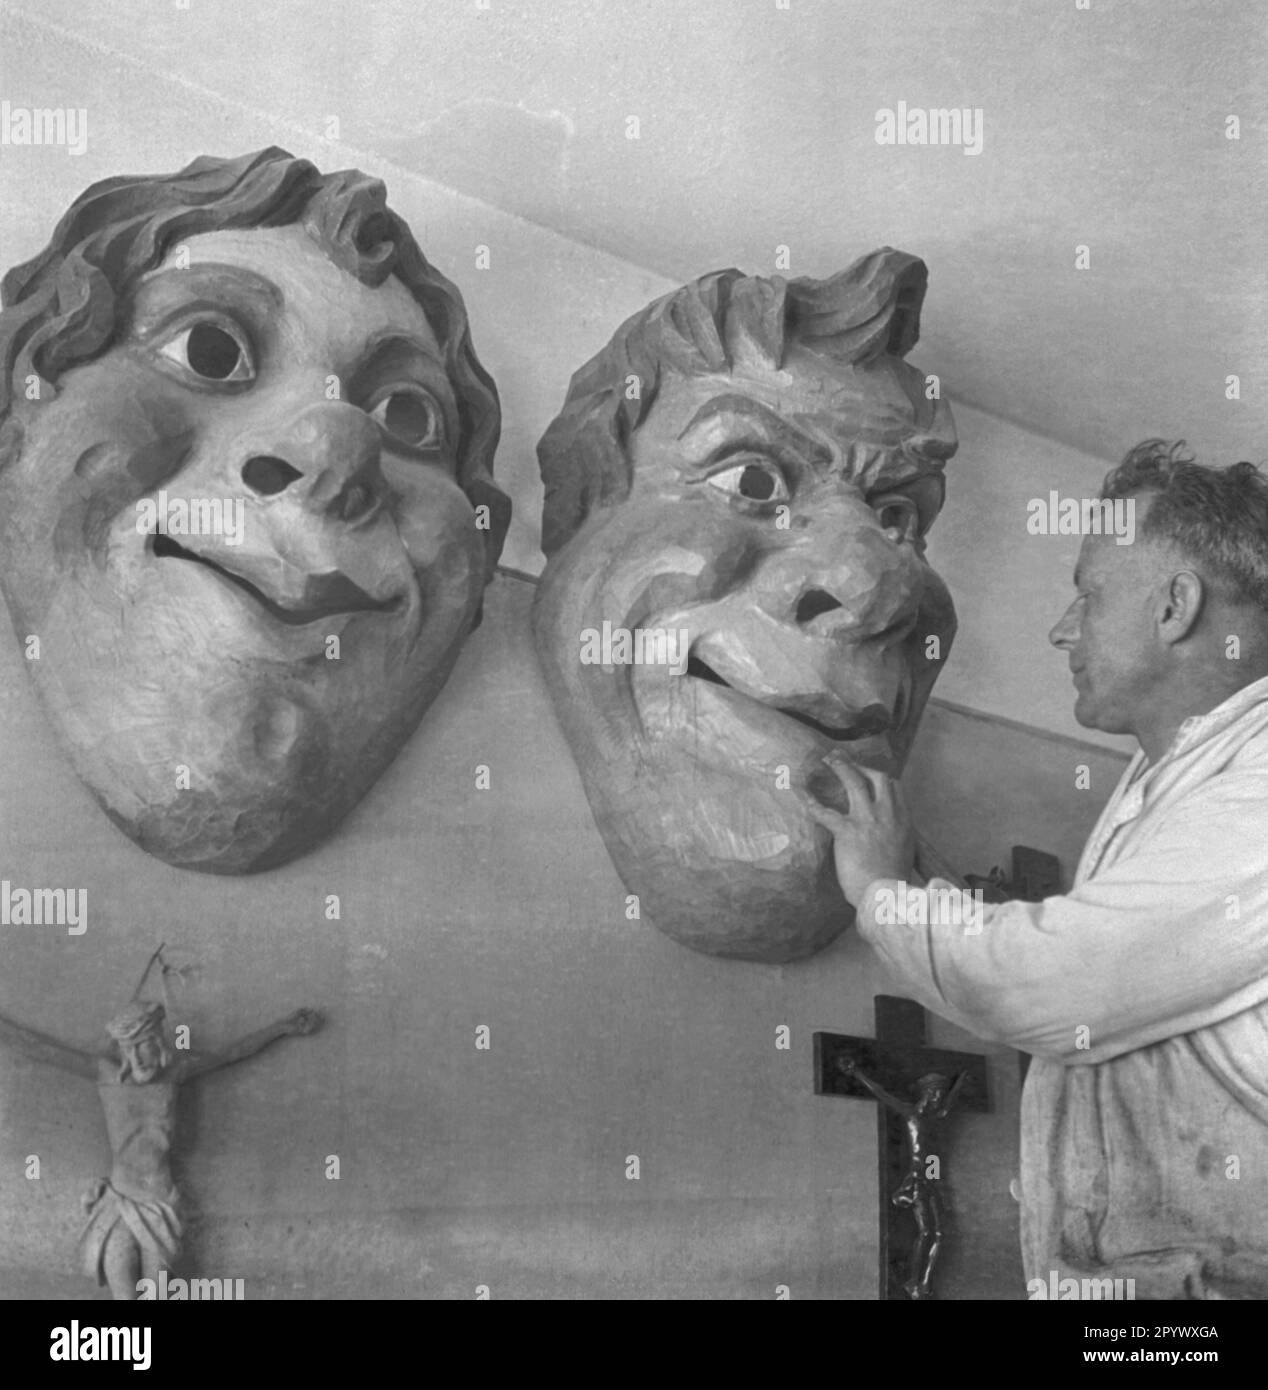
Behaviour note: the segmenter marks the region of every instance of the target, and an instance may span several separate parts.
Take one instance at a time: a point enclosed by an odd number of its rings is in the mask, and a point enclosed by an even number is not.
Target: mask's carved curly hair
[[[886,247],[863,257],[828,279],[746,276],[736,268],[713,272],[655,301],[623,323],[607,346],[574,374],[562,409],[537,446],[544,488],[542,548],[548,557],[565,544],[595,510],[622,501],[632,486],[629,440],[654,404],[664,374],[699,375],[724,372],[745,359],[772,370],[781,367],[787,346],[794,341],[847,368],[864,365],[886,356],[897,366],[911,405],[901,443],[866,446],[870,455],[900,451],[921,467],[937,474],[958,445],[947,402],[926,399],[924,375],[900,360],[918,342],[920,313],[927,286],[927,267],[917,257]],[[626,388],[630,377],[638,381],[638,394],[631,398]]]
[[[233,159],[200,157],[173,175],[116,177],[96,183],[79,196],[59,222],[44,252],[7,273],[0,288],[0,426],[5,426],[0,469],[21,442],[9,416],[21,382],[34,375],[51,395],[60,373],[109,349],[120,326],[121,307],[140,276],[157,267],[175,242],[198,234],[222,230],[303,225],[337,266],[373,288],[395,274],[421,306],[438,339],[459,410],[458,482],[473,503],[491,508],[489,572],[497,560],[510,512],[510,500],[492,481],[492,462],[501,429],[497,388],[473,352],[464,303],[457,287],[428,263],[405,222],[387,206],[384,183],[353,170],[324,175],[310,162],[273,147]]]
[[[1136,445],[1106,477],[1100,496],[1106,500],[1139,495],[1150,500],[1137,535],[1172,543],[1230,603],[1252,605],[1268,615],[1268,477],[1247,460],[1221,469],[1198,464],[1182,440],[1174,443],[1155,438]]]

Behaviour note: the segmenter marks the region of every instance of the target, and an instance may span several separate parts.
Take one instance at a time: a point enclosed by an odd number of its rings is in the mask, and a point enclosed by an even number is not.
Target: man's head
[[[119,1052],[120,1064],[118,1080],[122,1083],[145,1084],[155,1079],[167,1065],[169,1057],[164,1034],[165,1010],[161,1004],[141,1001],[129,1004],[108,1022],[106,1030]]]
[[[353,170],[324,176],[310,163],[275,148],[233,160],[201,158],[173,176],[112,178],[87,189],[60,222],[46,251],[4,277],[0,334],[0,583],[28,657],[37,689],[81,776],[110,816],[144,848],[177,865],[228,873],[270,867],[307,850],[358,801],[403,744],[450,673],[499,554],[510,506],[490,475],[500,418],[495,387],[473,353],[460,292],[428,263],[379,183]]]
[[[1133,500],[1136,510],[1135,540],[1124,546],[1111,534],[1085,536],[1075,574],[1076,597],[1049,636],[1052,643],[1068,653],[1077,693],[1075,717],[1085,727],[1137,736],[1148,749],[1152,733],[1169,734],[1187,714],[1199,714],[1268,671],[1268,479],[1249,462],[1218,470],[1197,464],[1182,444],[1154,439],[1136,446],[1106,478],[1101,498]]]
[[[654,924],[698,950],[775,960],[807,955],[835,936],[851,918],[832,871],[830,838],[805,812],[806,799],[838,784],[822,763],[829,753],[897,773],[955,628],[951,598],[924,559],[924,535],[943,503],[943,465],[957,445],[949,408],[904,357],[916,342],[927,274],[919,259],[884,248],[827,280],[746,277],[736,270],[716,271],[655,302],[623,324],[607,347],[574,375],[563,409],[538,446],[544,484],[543,547],[549,558],[533,617],[544,670],[600,829],[625,883]]]

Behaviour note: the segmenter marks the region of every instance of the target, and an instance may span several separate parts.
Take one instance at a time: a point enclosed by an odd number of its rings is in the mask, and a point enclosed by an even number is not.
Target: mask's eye
[[[383,395],[369,412],[388,437],[388,441],[411,451],[425,451],[437,448],[444,440],[444,421],[440,406],[428,393],[417,387],[398,387]]]
[[[941,510],[944,497],[944,481],[940,473],[912,478],[889,486],[888,491],[883,486],[867,498],[885,530],[896,529],[901,532],[903,539],[916,540],[924,536]]]
[[[875,512],[882,528],[887,531],[899,531],[899,539],[909,541],[914,539],[920,534],[920,517],[918,507],[912,498],[902,493],[888,493],[869,498],[869,503]]]
[[[242,338],[225,325],[213,322],[200,322],[183,331],[160,349],[160,354],[202,380],[220,383],[236,383],[252,380],[255,374],[250,354]]]
[[[721,470],[709,476],[706,482],[712,487],[745,501],[770,504],[788,501],[790,494],[785,478],[777,465],[767,460],[752,459]]]

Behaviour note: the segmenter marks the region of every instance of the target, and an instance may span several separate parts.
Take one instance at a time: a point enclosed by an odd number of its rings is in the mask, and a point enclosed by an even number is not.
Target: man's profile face
[[[550,561],[539,592],[535,624],[559,718],[571,744],[599,826],[626,886],[640,897],[640,914],[688,945],[716,953],[779,961],[809,954],[835,936],[851,918],[833,870],[830,837],[806,814],[807,801],[840,787],[823,762],[831,756],[897,774],[956,626],[948,591],[924,560],[917,540],[941,504],[941,480],[905,459],[881,470],[876,449],[852,451],[865,421],[868,438],[901,438],[911,407],[894,372],[850,371],[793,344],[779,370],[750,363],[708,376],[667,375],[629,446],[634,484],[628,498],[596,515]],[[581,632],[613,628],[687,631],[687,663],[681,675],[665,664],[583,664],[578,657]]]
[[[476,612],[484,581],[484,546],[471,506],[454,477],[459,415],[435,335],[421,308],[395,276],[372,289],[337,267],[301,226],[204,233],[179,244],[135,287],[110,350],[60,376],[55,398],[14,406],[22,449],[0,476],[0,579],[20,636],[40,638],[36,685],[81,775],[111,817],[144,848],[177,865],[228,872],[271,866],[306,850],[350,809],[394,756],[448,676]],[[156,513],[170,534],[139,531]],[[181,508],[204,532],[181,531]]]
[[[1050,635],[1051,642],[1067,653],[1076,693],[1074,715],[1079,725],[1111,733],[1133,733],[1142,702],[1154,680],[1157,651],[1154,639],[1156,587],[1159,574],[1157,549],[1146,540],[1119,546],[1113,534],[1085,536],[1075,571],[1076,596]]]

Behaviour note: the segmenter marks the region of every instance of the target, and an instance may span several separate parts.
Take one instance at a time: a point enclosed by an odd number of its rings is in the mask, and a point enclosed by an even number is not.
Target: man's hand
[[[322,1022],[322,1015],[316,1009],[302,1008],[284,1020],[289,1032],[295,1035],[306,1035],[315,1032],[320,1026]]]
[[[912,874],[915,850],[915,834],[899,785],[884,774],[845,762],[824,763],[835,773],[848,797],[848,815],[812,800],[807,804],[809,815],[833,834],[835,867],[843,894],[852,905],[860,902],[870,884],[878,879],[908,880]]]

